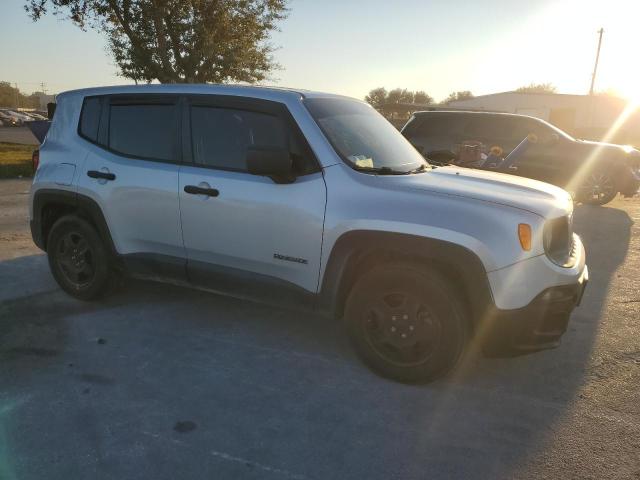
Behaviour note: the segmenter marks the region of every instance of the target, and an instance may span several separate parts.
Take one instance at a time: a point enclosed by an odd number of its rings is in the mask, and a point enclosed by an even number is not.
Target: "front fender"
[[[338,317],[342,315],[345,302],[351,287],[355,281],[372,262],[402,259],[420,263],[431,262],[439,268],[461,288],[465,299],[469,303],[474,321],[479,321],[485,311],[492,303],[492,295],[486,271],[480,258],[472,251],[460,245],[442,240],[406,234],[371,230],[353,230],[344,234],[335,242],[325,266],[316,306],[319,311]]]

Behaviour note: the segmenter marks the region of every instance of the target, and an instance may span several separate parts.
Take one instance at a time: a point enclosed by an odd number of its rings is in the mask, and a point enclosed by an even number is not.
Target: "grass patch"
[[[32,145],[26,145],[0,142],[0,178],[13,178],[21,176],[33,176],[31,155],[36,146]]]

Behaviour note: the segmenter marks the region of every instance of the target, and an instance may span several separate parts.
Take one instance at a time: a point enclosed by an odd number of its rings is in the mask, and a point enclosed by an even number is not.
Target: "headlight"
[[[549,220],[545,224],[543,234],[543,243],[545,252],[548,258],[554,263],[560,266],[566,267],[570,267],[572,263],[573,247],[572,216],[565,216]]]

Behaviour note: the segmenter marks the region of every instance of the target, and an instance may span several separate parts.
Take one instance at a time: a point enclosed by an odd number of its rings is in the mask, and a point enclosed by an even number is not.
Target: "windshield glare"
[[[419,152],[383,117],[369,105],[353,100],[333,98],[304,99],[305,105],[333,147],[346,163],[354,168],[364,170],[387,170],[400,173],[412,171],[427,164]]]

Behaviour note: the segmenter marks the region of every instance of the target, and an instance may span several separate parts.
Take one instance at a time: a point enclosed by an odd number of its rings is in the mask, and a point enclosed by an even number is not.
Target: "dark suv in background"
[[[464,144],[479,145],[485,155],[494,147],[499,147],[505,157],[526,137],[535,139],[510,167],[506,172],[551,183],[564,188],[571,192],[575,199],[582,202],[602,205],[612,200],[618,192],[626,196],[634,195],[640,185],[640,151],[629,147],[575,139],[556,127],[540,119],[522,115],[486,112],[452,111],[426,111],[414,113],[402,130],[403,135],[432,163],[455,163]]]

